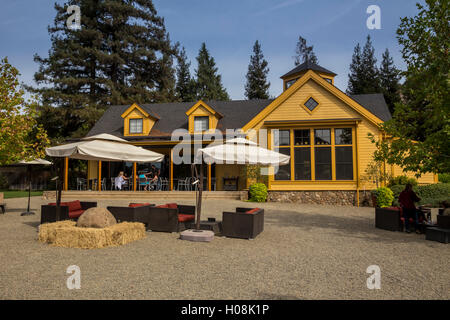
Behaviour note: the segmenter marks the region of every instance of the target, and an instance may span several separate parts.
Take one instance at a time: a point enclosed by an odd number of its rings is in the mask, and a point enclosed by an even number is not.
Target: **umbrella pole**
[[[198,201],[197,210],[197,216],[196,229],[199,230],[200,228],[201,209],[202,203],[203,182],[203,160],[200,165],[200,172],[199,191]]]
[[[32,185],[31,180],[31,165],[26,166],[28,167],[28,172],[29,184],[28,201],[27,212],[30,212],[30,206],[31,190]]]
[[[31,165],[28,164],[27,167],[28,178],[29,182],[28,199],[27,211],[22,213],[21,212],[21,216],[34,215],[35,213],[30,211],[30,207],[31,189]]]

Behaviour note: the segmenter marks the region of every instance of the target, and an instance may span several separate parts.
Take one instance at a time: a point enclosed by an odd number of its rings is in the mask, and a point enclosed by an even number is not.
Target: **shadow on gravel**
[[[289,211],[282,211],[266,210],[268,214],[265,217],[265,223],[274,225],[280,227],[293,227],[308,231],[314,228],[321,228],[330,229],[340,233],[340,235],[369,241],[390,243],[395,242],[424,242],[424,235],[411,234],[407,235],[406,233],[389,231],[375,228],[374,223],[374,217],[344,217],[332,216],[324,214],[305,213]],[[314,232],[320,232],[319,229]]]
[[[22,223],[31,227],[36,228],[40,225],[40,222],[38,221],[34,221],[36,222],[24,222]]]

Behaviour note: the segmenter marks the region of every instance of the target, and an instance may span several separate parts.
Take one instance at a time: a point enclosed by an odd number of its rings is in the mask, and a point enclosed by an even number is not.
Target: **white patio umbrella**
[[[284,165],[289,163],[290,157],[286,155],[260,147],[255,143],[243,138],[236,138],[225,141],[225,144],[213,145],[197,150],[197,159],[201,159],[203,155],[203,160],[201,163],[199,183],[199,196],[197,202],[197,206],[196,229],[198,230],[200,226],[201,207],[203,184],[203,161],[207,163],[225,164],[262,165]]]
[[[163,154],[158,153],[139,147],[130,144],[125,140],[109,134],[101,134],[84,138],[77,142],[48,148],[46,150],[47,155],[54,157],[67,157],[75,159],[87,160],[110,161],[146,162],[161,162],[165,158]]]
[[[48,148],[46,150],[46,154],[52,157],[62,158],[66,157],[74,159],[105,161],[117,161],[140,162],[160,162],[164,159],[164,155],[162,154],[129,144],[128,141],[109,134],[100,134],[81,139],[81,141]],[[59,206],[61,195],[61,190],[58,190],[57,202],[57,206]],[[61,187],[62,183],[59,183],[59,187]]]
[[[30,207],[31,189],[32,180],[31,175],[31,166],[36,165],[51,165],[52,163],[46,160],[42,159],[33,159],[35,160],[27,161],[21,161],[16,164],[16,165],[21,166],[27,166],[28,177],[29,187],[28,198],[28,202],[27,211],[20,214],[22,215],[20,216],[33,215],[36,213],[30,211]]]

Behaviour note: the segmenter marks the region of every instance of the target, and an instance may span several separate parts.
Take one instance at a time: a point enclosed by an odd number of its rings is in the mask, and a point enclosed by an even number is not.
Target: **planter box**
[[[403,225],[400,218],[400,208],[375,208],[375,227],[378,228],[391,231],[403,231]]]

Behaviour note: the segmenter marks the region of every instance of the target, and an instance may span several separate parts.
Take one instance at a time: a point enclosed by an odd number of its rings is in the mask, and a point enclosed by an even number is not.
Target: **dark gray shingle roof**
[[[284,78],[297,73],[307,70],[312,70],[320,72],[327,73],[334,76],[336,75],[335,73],[316,64],[309,61],[307,61],[299,65],[287,73],[280,77]]]
[[[205,103],[224,116],[218,122],[217,129],[224,131],[227,129],[234,129],[241,128],[274,100],[236,100],[234,101],[205,101]],[[149,137],[155,137],[170,136],[173,130],[181,128],[188,129],[188,118],[185,113],[197,102],[181,102],[179,103],[170,103],[142,104],[138,105],[151,114],[159,118],[156,122],[151,131]],[[109,107],[95,125],[89,132],[87,136],[90,136],[102,133],[109,133],[123,138],[123,118],[120,117],[126,109],[131,105],[115,105]]]
[[[373,114],[379,118],[384,121],[390,120],[392,116],[386,103],[383,94],[379,93],[371,94],[348,95],[353,99]]]

